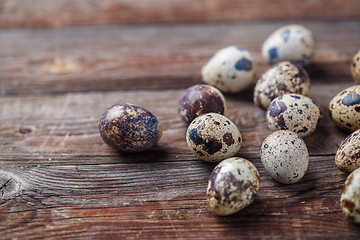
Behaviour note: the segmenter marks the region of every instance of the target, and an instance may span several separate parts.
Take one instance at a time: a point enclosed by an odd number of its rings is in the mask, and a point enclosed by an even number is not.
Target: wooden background
[[[349,222],[341,213],[339,200],[346,176],[334,165],[334,157],[339,144],[348,135],[336,127],[329,117],[327,107],[333,96],[346,87],[354,85],[349,71],[351,58],[360,47],[360,0],[313,0],[297,1],[275,0],[234,1],[230,0],[136,0],[115,1],[77,0],[0,0],[0,239],[110,239],[229,239],[360,239],[360,226]],[[269,177],[260,162],[259,149],[263,140],[270,132],[266,126],[264,111],[255,107],[252,101],[253,86],[237,95],[226,95],[229,110],[227,116],[237,124],[243,136],[243,146],[237,156],[245,157],[254,163],[261,175],[260,189],[253,203],[241,212],[228,217],[217,217],[209,211],[205,197],[208,178],[215,165],[196,159],[187,147],[185,140],[186,126],[176,113],[176,100],[185,88],[201,82],[200,69],[216,50],[229,45],[238,45],[250,50],[257,63],[259,77],[269,66],[261,56],[261,46],[266,37],[277,28],[292,23],[302,24],[313,31],[317,41],[317,50],[313,63],[307,68],[312,82],[309,96],[320,104],[325,116],[321,126],[315,133],[305,138],[310,154],[309,171],[299,183],[292,185],[279,184]],[[100,138],[97,127],[97,119],[110,105],[127,102],[146,107],[158,117],[164,129],[163,137],[157,146],[146,152],[135,154],[120,154],[107,147]]]

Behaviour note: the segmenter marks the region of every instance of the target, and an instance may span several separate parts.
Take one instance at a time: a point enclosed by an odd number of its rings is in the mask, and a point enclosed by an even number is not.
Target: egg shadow
[[[253,101],[253,94],[255,86],[255,83],[254,83],[250,85],[250,86],[243,90],[239,92],[235,93],[224,93],[225,97],[230,100],[235,101],[243,101],[248,103],[252,103]]]
[[[358,234],[360,234],[360,224],[358,223],[356,223],[348,219],[344,219],[350,222],[348,224],[349,229],[350,229]]]
[[[331,135],[329,131],[323,126],[321,125],[322,126],[318,126],[316,130],[308,136],[302,137],[308,149],[309,153],[309,155],[318,155],[322,153],[320,152],[327,153],[325,154],[329,153],[328,151],[323,149],[319,146],[319,144],[326,141]]]
[[[160,162],[168,159],[169,154],[167,150],[163,148],[159,147],[156,146],[147,150],[139,152],[126,152],[116,151],[115,154],[116,158],[123,163],[149,163]]]
[[[315,156],[324,155],[335,154],[336,151],[342,140],[343,140],[351,133],[348,133],[336,126],[337,125],[333,122],[328,113],[325,113],[319,124],[314,132],[307,136],[303,138],[308,148],[309,155]]]
[[[220,162],[208,162],[198,159],[199,163],[198,163],[201,168],[206,170],[207,175],[209,178],[214,169]]]
[[[327,67],[324,66],[320,64],[314,63],[312,63],[307,66],[304,67],[304,68],[310,77],[311,75],[311,79],[312,81],[316,80],[315,81],[319,79],[323,79],[328,77],[328,71]]]
[[[334,67],[329,63],[312,62],[312,63],[307,66],[305,66],[305,69],[310,77],[312,82],[323,82],[325,78],[327,82],[329,82],[338,83],[339,81],[343,82],[347,81],[352,78],[351,73],[350,71],[346,72],[340,76],[337,74],[336,70],[329,71],[329,69],[333,69]],[[350,60],[349,62],[349,69],[350,67]]]
[[[214,214],[210,212],[217,223],[223,227],[227,232],[232,232],[241,233],[242,237],[247,238],[249,233],[253,232],[254,227],[254,223],[261,224],[269,220],[270,215],[266,213],[264,215],[264,211],[266,208],[266,202],[259,199],[259,198],[255,197],[254,201],[248,206],[236,213],[226,216],[219,216]]]

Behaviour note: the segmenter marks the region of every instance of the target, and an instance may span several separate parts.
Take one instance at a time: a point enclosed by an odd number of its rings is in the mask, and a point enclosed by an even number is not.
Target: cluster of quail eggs
[[[337,167],[345,173],[349,174],[345,182],[340,201],[343,214],[356,223],[360,223],[360,85],[354,85],[339,92],[329,103],[329,110],[331,118],[340,129],[350,133],[343,141],[340,145],[335,156],[335,163]],[[360,49],[353,57],[350,68],[353,79],[357,84],[360,84]]]
[[[265,111],[268,128],[273,132],[263,141],[260,151],[260,159],[265,169],[274,180],[284,184],[292,184],[300,181],[306,173],[309,162],[309,156],[306,144],[302,138],[312,134],[318,126],[322,118],[322,112],[318,104],[307,95],[310,87],[310,78],[304,67],[310,63],[315,51],[315,41],[311,31],[300,25],[287,25],[271,33],[262,45],[262,56],[271,65],[256,82],[256,65],[250,52],[242,47],[231,46],[218,50],[201,69],[203,84],[198,84],[185,90],[177,100],[177,111],[180,117],[188,126],[185,137],[188,147],[196,157],[207,162],[219,162],[210,175],[206,193],[208,204],[211,211],[217,215],[223,216],[233,214],[251,204],[260,187],[260,178],[258,170],[251,162],[243,158],[234,156],[240,151],[243,139],[237,125],[226,116],[226,100],[223,93],[237,93],[255,84],[253,98],[254,104]],[[360,86],[357,85],[346,89],[337,94],[329,105],[330,114],[335,123],[341,128],[352,133],[341,144],[336,154],[335,163],[344,172],[352,172],[346,181],[344,190],[341,197],[341,204],[344,214],[360,223],[360,145]],[[162,133],[159,121],[150,111],[132,104],[120,104],[111,107],[103,113],[98,123],[101,137],[108,145],[121,152],[137,152],[149,149],[160,140]],[[351,72],[355,81],[360,84],[360,51],[354,56],[351,66]]]
[[[303,65],[308,64],[314,53],[314,39],[311,32],[302,26],[290,25],[275,31],[265,42],[263,46],[263,56],[270,64],[276,63],[266,71],[257,82],[256,81],[256,65],[249,51],[241,47],[231,46],[218,50],[203,67],[201,71],[202,79],[205,84],[196,85],[185,90],[178,100],[177,106],[179,115],[188,125],[186,136],[187,145],[196,157],[208,162],[220,162],[214,169],[210,177],[207,192],[207,198],[210,209],[217,215],[227,215],[237,212],[250,204],[258,190],[260,181],[259,174],[255,166],[248,160],[238,157],[234,157],[240,150],[242,142],[242,136],[235,123],[225,116],[226,103],[223,95],[218,93],[214,88],[225,93],[237,93],[256,83],[254,96],[254,103],[267,111],[268,127],[275,132],[267,137],[262,145],[260,154],[262,163],[271,176],[280,183],[290,184],[298,182],[305,174],[308,166],[308,151],[305,143],[300,136],[307,136],[315,130],[322,116],[319,106],[312,100],[305,96],[309,90],[310,80],[307,72],[303,69]]]
[[[329,110],[331,118],[340,129],[350,133],[343,141],[340,145],[335,156],[335,163],[338,168],[346,174],[349,174],[344,185],[340,200],[341,207],[343,214],[356,223],[360,223],[360,85],[354,85],[339,92],[329,103]],[[360,84],[360,49],[353,57],[350,68],[353,79],[357,84]]]
[[[307,171],[309,160],[309,156],[307,147],[302,137],[308,136],[315,131],[322,117],[322,113],[318,105],[310,98],[306,96],[310,87],[310,79],[308,74],[303,67],[309,64],[314,54],[315,46],[315,42],[311,31],[300,25],[287,25],[273,32],[265,41],[262,47],[262,55],[272,66],[261,75],[254,88],[253,100],[256,105],[266,111],[266,119],[268,127],[273,132],[263,141],[260,151],[260,159],[265,169],[272,178],[277,181],[284,184],[292,184],[300,181]]]
[[[213,170],[210,177],[206,194],[210,210],[217,215],[224,216],[235,213],[249,205],[253,200],[260,186],[260,179],[258,171],[252,163],[244,158],[234,157],[240,150],[242,143],[242,136],[236,124],[224,115],[226,107],[226,101],[222,93],[213,86],[205,84],[198,84],[187,89],[182,93],[178,100],[177,105],[178,112],[180,116],[188,125],[186,133],[186,141],[189,148],[197,158],[201,159],[207,162],[220,162]],[[226,89],[231,89],[231,85],[234,80],[233,76],[242,76],[246,78],[247,84],[253,81],[254,74],[252,73],[254,65],[248,51],[241,48],[233,47],[227,47],[224,51],[229,53],[229,59],[222,53],[224,50],[220,50],[221,54],[216,54],[208,63],[215,64],[210,61],[219,62],[222,66],[222,62],[229,63],[226,68],[210,69],[206,70],[206,65],[203,69],[203,73],[207,72],[208,76],[226,76],[221,81],[222,86]],[[216,71],[220,73],[209,73],[206,71]],[[240,64],[247,64],[246,67],[240,67]],[[221,57],[221,61],[217,60],[217,56]],[[237,82],[235,86],[241,86]]]

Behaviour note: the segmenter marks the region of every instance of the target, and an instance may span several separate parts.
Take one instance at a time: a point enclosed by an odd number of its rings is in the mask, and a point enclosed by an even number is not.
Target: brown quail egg
[[[314,132],[322,116],[320,109],[314,101],[307,97],[302,95],[296,94],[285,94],[274,99],[270,104],[267,110],[266,117],[269,129],[273,131],[282,130],[289,130],[296,133],[301,137],[306,136]]]
[[[271,134],[263,141],[260,152],[261,161],[266,170],[270,175],[274,179],[279,182],[286,184],[292,184],[300,181],[307,171],[309,158],[308,151],[305,142],[296,133],[286,130],[279,130]]]
[[[342,211],[343,211],[344,215],[352,220],[356,223],[360,223],[360,168],[359,168],[355,170],[346,178],[345,185],[341,195],[341,199],[340,199]]]
[[[347,88],[336,95],[331,101],[329,105],[330,114],[334,122],[341,128],[347,131],[351,131],[352,132],[360,128],[360,85],[358,85]]]
[[[271,64],[276,63],[282,61],[290,61],[301,65],[305,65],[309,64],[314,54],[315,50],[315,41],[312,32],[304,27],[300,25],[287,25],[275,31],[267,38],[263,44],[262,49],[262,54],[265,59]]]
[[[338,168],[343,171],[346,172],[351,172],[356,169],[360,167],[360,129],[358,129],[347,137],[341,144],[338,149],[335,158],[335,162]]]
[[[203,84],[199,84],[189,88],[184,91],[180,97],[177,102],[177,108],[178,112],[181,117],[185,122],[189,123],[199,116],[203,114],[213,112],[218,113],[224,115],[226,110],[226,103],[225,99],[223,95],[219,90],[212,86]]]
[[[352,60],[351,67],[351,71],[354,81],[358,84],[360,84],[360,49],[354,56]]]
[[[186,137],[187,145],[196,156],[201,159],[208,162],[218,162],[224,159],[234,156],[240,149],[242,142],[242,138],[240,132],[235,124],[225,116],[215,113],[207,113],[209,114],[204,114],[194,119],[189,126],[187,130]]]
[[[115,105],[106,110],[102,115],[98,123],[100,134],[105,143],[117,150],[124,152],[139,152],[147,149],[153,146],[160,140],[162,133],[158,119],[149,111],[141,107],[130,104],[123,104],[119,105]]]
[[[254,165],[249,161],[243,158],[238,157],[234,157],[222,161],[215,167],[210,176],[207,189],[207,200],[211,211],[218,215],[223,216],[229,215],[239,211],[249,205],[253,200],[260,186],[260,179],[258,171]]]
[[[218,51],[214,55],[203,67],[201,72],[203,81],[204,82],[213,86],[214,86],[224,92],[235,93],[245,89],[251,85],[254,82],[256,74],[256,69],[254,61],[249,51],[240,47],[233,46],[229,46]]]
[[[273,99],[286,93],[295,93],[305,95],[308,93],[310,86],[310,80],[306,71],[301,67],[295,64],[285,61],[277,64],[273,66],[264,73],[258,81],[255,87],[254,92],[254,103],[258,106],[266,110]]]

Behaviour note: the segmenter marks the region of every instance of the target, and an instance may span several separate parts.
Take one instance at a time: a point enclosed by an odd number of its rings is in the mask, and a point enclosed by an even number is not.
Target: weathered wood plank
[[[347,134],[337,128],[328,115],[327,108],[329,101],[337,92],[353,84],[349,71],[350,58],[358,48],[360,22],[356,20],[339,21],[297,21],[313,30],[318,40],[317,53],[313,63],[308,69],[313,83],[309,95],[319,103],[324,113],[323,123],[317,131],[304,139],[309,149],[310,163],[308,172],[300,182],[290,186],[277,183],[270,178],[260,162],[259,149],[263,139],[271,132],[267,129],[263,110],[255,107],[252,101],[252,87],[239,94],[226,96],[228,104],[228,117],[234,121],[243,135],[244,143],[237,155],[251,160],[259,170],[261,177],[260,190],[253,204],[239,213],[229,217],[216,217],[208,210],[205,194],[208,178],[215,164],[206,163],[193,157],[185,142],[186,126],[176,114],[176,100],[184,88],[200,81],[200,68],[214,51],[226,45],[240,45],[251,50],[258,64],[259,74],[268,67],[260,56],[261,43],[271,31],[290,22],[244,22],[215,24],[173,25],[102,26],[28,30],[24,29],[0,30],[0,183],[0,239],[34,239],[38,238],[65,239],[107,239],[111,238],[142,239],[176,238],[211,239],[237,238],[252,239],[337,238],[356,239],[360,238],[360,228],[346,220],[340,211],[339,198],[346,176],[334,164],[335,151]],[[159,118],[164,130],[163,138],[152,150],[136,154],[119,154],[103,143],[97,130],[97,121],[101,113],[112,104],[130,102],[147,108]],[[63,65],[62,61],[52,62],[56,57],[70,61]]]
[[[82,186],[72,190],[77,193],[75,197],[69,197],[66,190],[61,192],[61,196],[57,196],[52,190],[40,184],[44,192],[28,191],[26,195],[7,202],[1,209],[11,209],[14,221],[11,228],[2,229],[2,233],[6,236],[27,238],[27,229],[32,229],[36,237],[58,237],[64,235],[68,237],[86,237],[114,235],[121,235],[129,237],[143,236],[144,238],[161,237],[206,238],[213,237],[217,239],[237,236],[258,238],[291,237],[332,237],[336,238],[341,236],[354,237],[358,234],[355,227],[344,221],[337,207],[339,189],[342,176],[333,176],[330,182],[328,177],[324,182],[320,178],[329,175],[319,176],[310,178],[306,177],[303,183],[291,186],[278,185],[268,179],[261,179],[271,185],[263,184],[260,192],[253,204],[242,212],[233,216],[225,218],[216,218],[206,210],[206,203],[203,196],[204,186],[197,186],[192,182],[206,179],[193,179],[192,175],[188,178],[192,183],[183,186],[179,183],[174,184],[174,189],[169,188],[146,191],[136,186],[132,186],[132,193],[109,191],[105,186],[104,193],[86,194],[86,188],[90,188],[87,192],[94,192],[96,184],[100,188],[109,184],[99,178],[93,178],[94,186],[90,187]],[[119,189],[123,189],[124,182],[114,181],[110,185]],[[80,177],[92,177],[97,174],[90,175],[72,171]],[[47,178],[53,174],[46,169],[40,170]],[[153,184],[160,184],[158,176]],[[166,177],[166,186],[172,185]],[[119,173],[113,165],[114,175]],[[185,165],[178,171],[186,171]],[[170,169],[168,174],[174,174],[174,170]],[[325,159],[318,163],[326,163]],[[323,185],[316,183],[322,181]],[[1,213],[7,214],[6,210]]]
[[[104,91],[122,89],[165,89],[186,87],[200,81],[200,70],[207,60],[216,50],[229,45],[238,45],[250,50],[258,66],[258,76],[268,68],[261,56],[261,46],[266,37],[274,30],[283,25],[293,23],[294,21],[286,22],[245,22],[197,25],[159,25],[78,27],[61,29],[11,30],[0,30],[0,95],[15,94],[44,93],[78,91]],[[313,64],[309,66],[308,71],[313,81],[339,82],[351,79],[349,68],[351,59],[359,47],[358,43],[360,38],[360,21],[299,21],[295,22],[304,25],[313,31],[317,39],[317,50]]]
[[[260,191],[253,204],[239,213],[229,217],[215,217],[206,206],[205,194],[208,178],[215,164],[206,163],[195,158],[187,148],[185,141],[186,126],[176,114],[176,101],[182,90],[143,90],[77,93],[49,95],[9,96],[0,98],[0,164],[1,174],[10,174],[20,188],[17,194],[9,195],[0,199],[0,229],[3,238],[97,238],[104,239],[112,237],[141,238],[194,238],[198,239],[251,238],[355,238],[359,236],[360,229],[346,220],[341,213],[339,206],[340,193],[346,176],[334,165],[334,157],[338,144],[348,135],[336,128],[326,112],[327,104],[338,91],[353,83],[349,82],[334,83],[314,82],[309,95],[319,103],[325,114],[321,129],[305,139],[310,152],[310,164],[308,172],[299,184],[283,185],[272,180],[263,167],[259,158],[259,146],[269,132],[266,128],[264,112],[254,106],[250,89],[241,95],[227,96],[229,110],[228,115],[238,126],[244,137],[244,144],[238,155],[250,159],[259,170],[261,177]],[[144,153],[134,154],[120,154],[112,150],[103,143],[98,133],[96,122],[100,114],[111,104],[129,102],[146,107],[158,116],[164,128],[163,138],[156,147]]]
[[[194,22],[202,22],[232,20],[237,20],[305,18],[326,18],[331,19],[360,17],[360,3],[356,0],[344,0],[340,1],[334,0],[301,1],[277,0],[266,1],[266,0],[241,1],[227,0],[199,0],[195,1],[191,0],[113,0],[100,1],[88,0],[51,0],[53,1],[41,0],[34,1],[28,0],[2,0],[0,3],[0,28],[19,27],[62,26],[92,24],[127,23]]]
[[[18,152],[43,153],[49,152],[94,154],[107,152],[109,149],[98,136],[97,122],[99,117],[106,109],[114,104],[130,102],[147,108],[158,117],[164,131],[163,137],[159,145],[158,151],[163,151],[169,149],[175,153],[185,151],[190,154],[185,142],[185,134],[186,126],[177,115],[176,108],[176,102],[183,89],[177,90],[141,90],[106,92],[72,93],[56,95],[10,96],[1,98],[0,111],[0,122],[1,144],[0,149],[3,153],[8,152],[20,153]],[[266,128],[265,112],[255,107],[252,101],[252,91],[250,87],[245,93],[236,96],[227,95],[228,111],[227,115],[237,125],[244,136],[244,142],[243,149],[244,153],[249,153],[251,158],[258,157],[257,151],[262,141],[270,131]],[[331,121],[327,111],[328,104],[333,96],[342,89],[352,84],[352,82],[327,84],[314,82],[308,95],[320,104],[325,114],[322,129],[305,139],[312,141],[309,148],[315,150],[311,153],[316,155],[327,154],[334,154],[337,149],[336,143],[345,135],[335,127],[335,124]],[[319,141],[315,138],[324,138],[324,141]],[[326,91],[323,90],[326,85]]]

